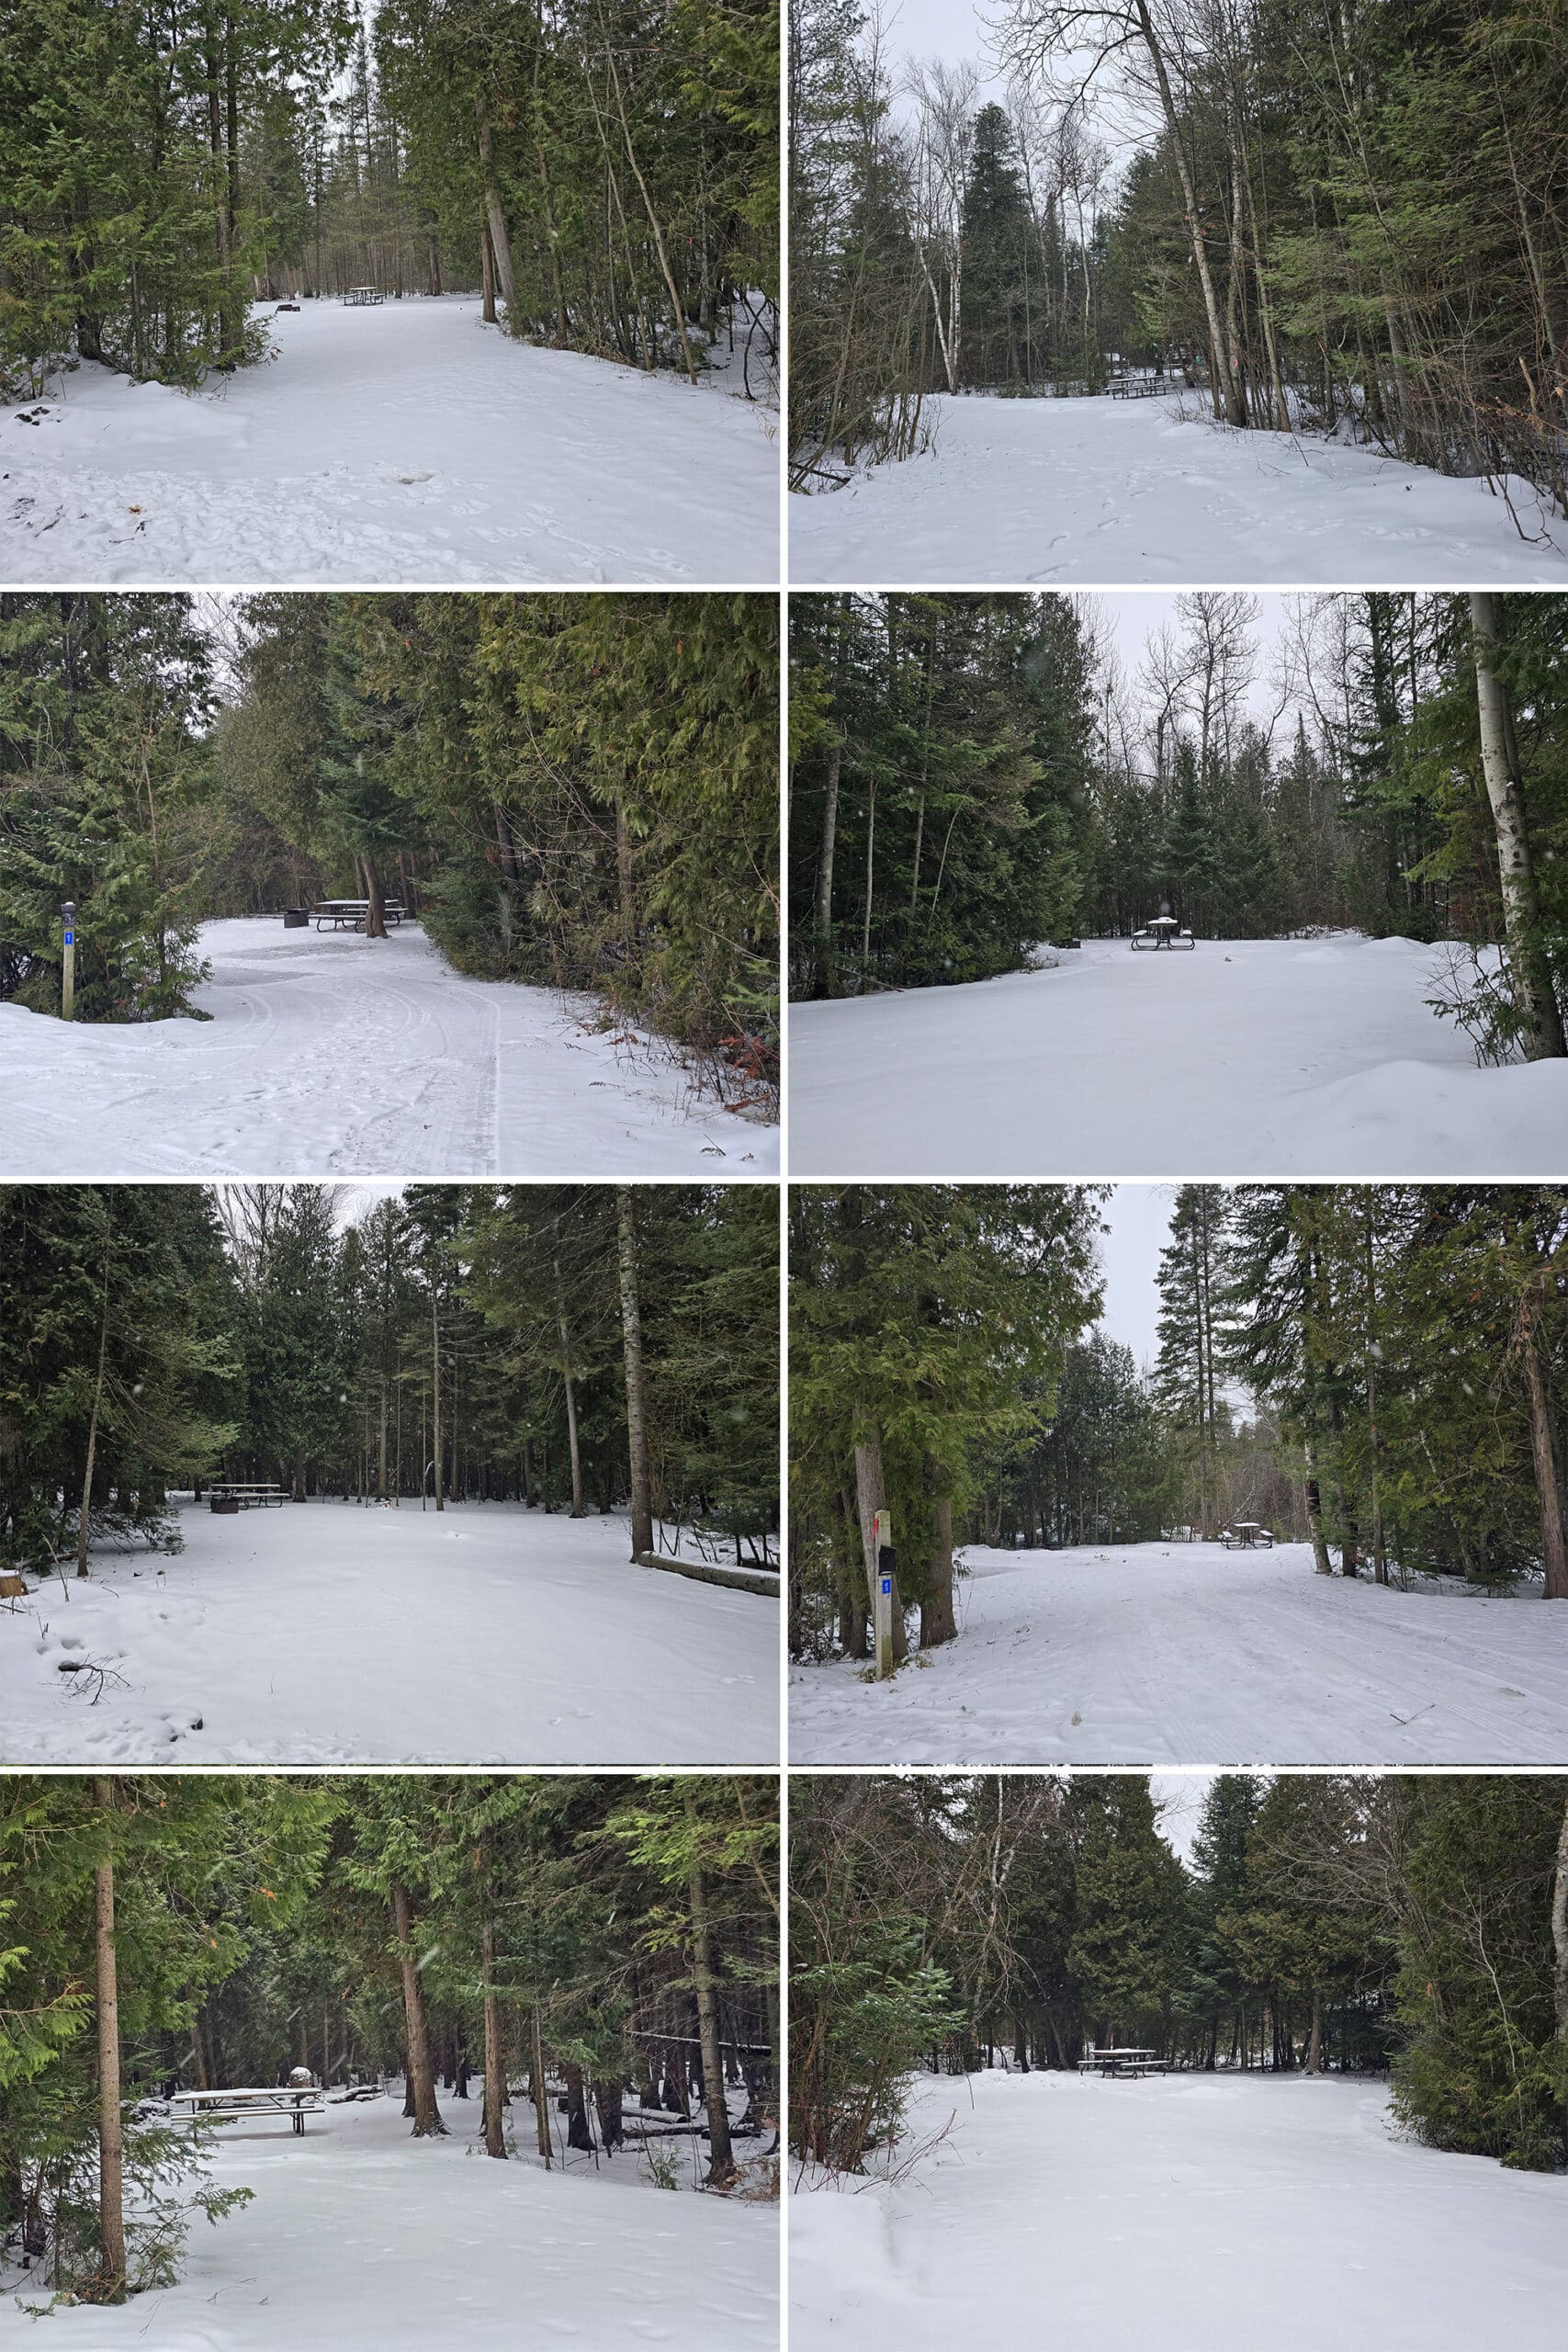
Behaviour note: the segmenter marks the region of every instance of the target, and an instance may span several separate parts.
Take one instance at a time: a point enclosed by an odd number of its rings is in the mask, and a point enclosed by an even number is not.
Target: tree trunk
[[[866,1585],[868,1607],[874,1623],[876,1583],[878,1573],[874,1519],[886,1501],[880,1429],[874,1428],[866,1440],[854,1447],[857,1500]],[[892,1597],[891,1652],[896,1664],[907,1657],[903,1605],[897,1576],[894,1575]]]
[[[1386,1586],[1389,1581],[1382,1518],[1379,1453],[1378,1400],[1376,1371],[1378,1357],[1377,1296],[1374,1244],[1375,1204],[1369,1187],[1364,1228],[1364,1250],[1367,1312],[1366,1380],[1372,1531],[1373,1577],[1378,1584]]]
[[[494,262],[487,212],[481,209],[480,236],[482,276],[482,317],[486,323],[499,323]]]
[[[1214,367],[1223,393],[1226,421],[1239,427],[1247,423],[1239,380],[1217,301],[1194,187],[1167,68],[1146,0],[1134,0],[1139,28],[1155,70],[1169,142],[1180,178],[1192,256],[1201,288]]]
[[[631,1549],[634,1556],[651,1552],[653,1543],[635,1209],[631,1187],[618,1184],[615,1191],[618,1237],[619,1276],[631,1478]]]
[[[1322,1524],[1320,1490],[1316,1473],[1316,1444],[1314,1436],[1308,1434],[1303,1439],[1305,1471],[1303,1483],[1305,1511],[1316,1575],[1330,1576],[1334,1572]]]
[[[405,1887],[395,1882],[389,1890],[401,1974],[408,2042],[409,2080],[413,2098],[413,2137],[445,2135],[446,2128],[437,2108],[421,1980],[412,1944],[410,1899]]]
[[[707,2185],[723,2188],[734,2177],[734,2165],[726,2098],[712,1931],[705,1883],[700,1863],[693,1861],[688,1884],[694,1928],[694,1977],[704,2075],[710,2154]],[[698,1817],[689,1779],[684,1784],[684,1806],[688,1824],[694,1839]]]
[[[435,1507],[438,1512],[444,1510],[444,1471],[442,1438],[438,1296],[433,1292],[433,1441],[432,1447],[435,1488]]]
[[[1313,1996],[1311,2030],[1305,2065],[1306,2074],[1315,2075],[1323,2073],[1322,2050],[1322,2008],[1321,1995],[1314,1989]]]
[[[567,2144],[570,2149],[591,2153],[594,2145],[587,2118],[584,2079],[581,2069],[574,2063],[565,2062],[562,2069],[567,2089],[567,2112],[568,2120]]]
[[[816,916],[818,944],[817,987],[819,996],[832,996],[832,892],[839,794],[843,748],[842,738],[836,734],[829,746],[817,880]]]
[[[1568,1050],[1550,967],[1540,939],[1540,905],[1521,786],[1512,748],[1512,732],[1506,690],[1495,666],[1503,642],[1502,606],[1497,594],[1476,591],[1470,597],[1482,761],[1496,842],[1513,994],[1528,1060],[1563,1057]]]
[[[953,1594],[953,1504],[951,1496],[938,1494],[932,1502],[932,1542],[920,1611],[919,1645],[924,1650],[953,1640],[956,1635]],[[928,1479],[933,1481],[942,1475],[936,1463],[927,1460]]]
[[[595,2080],[593,2086],[593,2100],[599,2122],[601,2144],[608,2154],[625,2143],[623,2117],[623,2086],[619,2077],[606,2080]]]
[[[520,331],[521,322],[517,316],[514,274],[507,228],[496,174],[493,132],[481,96],[475,100],[486,221],[501,296],[506,306],[508,330],[514,334]]]
[[[1565,1532],[1555,1432],[1545,1367],[1533,1329],[1524,1335],[1523,1353],[1529,1395],[1532,1464],[1540,1501],[1545,1577],[1544,1598],[1568,1600],[1568,1537]]]
[[[499,2004],[494,1983],[496,1936],[494,1922],[487,1917],[482,1926],[484,2068],[483,2125],[486,2152],[492,2158],[506,2159],[503,2126],[506,2086]]]
[[[541,2012],[536,2002],[532,2011],[531,2025],[531,2070],[533,2097],[536,2111],[537,2150],[547,2169],[552,2167],[553,2149],[546,2075]]]
[[[1556,1852],[1551,1917],[1554,1960],[1553,1988],[1556,2036],[1568,2053],[1568,1804],[1565,1805]]]
[[[687,333],[683,308],[670,264],[663,232],[638,163],[626,114],[615,55],[601,7],[600,20],[604,38],[604,55],[610,73],[629,164],[641,195],[671,307],[672,322],[679,334],[685,367],[691,383],[696,384],[695,366]]]
[[[126,2261],[123,2218],[123,2155],[115,1917],[114,1866],[111,1853],[106,1850],[95,1871],[95,1950],[96,1953],[99,2151],[99,2209],[102,2269],[96,2300],[114,2303],[124,2301]],[[112,1782],[106,1777],[94,1782],[95,1804],[103,1820],[102,1833],[107,1844],[113,1808]]]
[[[367,906],[364,935],[371,939],[386,939],[388,934],[385,914],[384,892],[376,860],[367,854],[361,860],[367,887]]]
[[[98,1424],[105,1381],[109,1295],[107,1250],[103,1271],[103,1301],[100,1324],[100,1339],[95,1387],[90,1419],[78,1528],[76,1576],[81,1579],[88,1577],[87,1558],[91,1495]]]

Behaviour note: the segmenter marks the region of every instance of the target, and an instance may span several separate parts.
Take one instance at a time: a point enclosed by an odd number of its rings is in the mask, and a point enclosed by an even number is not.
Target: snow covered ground
[[[1526,1593],[1492,1597],[1461,1586],[1405,1591],[1314,1574],[1309,1545],[1291,1543],[1264,1553],[1227,1553],[1216,1544],[1150,1544],[1023,1552],[965,1546],[957,1599],[960,1636],[877,1685],[849,1661],[792,1666],[789,1698],[792,1764],[1368,1766],[1552,1764],[1568,1751],[1568,1613]]]
[[[440,2098],[450,2137],[411,2143],[400,2095],[364,2104],[329,2104],[298,2139],[283,2122],[230,2124],[218,2132],[214,2185],[252,2188],[254,2200],[212,2228],[197,2219],[175,2287],[145,2292],[117,2310],[57,2307],[39,2340],[65,2352],[353,2352],[516,2351],[516,2347],[680,2346],[682,2352],[776,2352],[779,2206],[728,2198],[658,2190],[627,2149],[593,2170],[591,2157],[547,2175],[532,2153],[533,2109],[522,2099],[511,2109],[517,2157],[502,2164],[483,2156],[478,2085],[468,2101]],[[6,2302],[10,2344],[29,2340],[16,2303]],[[43,2285],[20,2288],[17,2304],[48,2303]]]
[[[276,357],[188,394],[86,365],[61,379],[45,401],[0,413],[0,578],[25,582],[470,584],[745,584],[778,580],[779,456],[772,413],[719,389],[523,344],[483,325],[478,297],[446,297],[355,309],[311,300],[297,314],[266,314]]]
[[[951,2352],[953,2345],[1048,2346],[1056,2352],[1460,2352],[1505,2344],[1511,2352],[1556,2352],[1568,2286],[1568,2180],[1504,2170],[1490,2160],[1427,2150],[1397,2135],[1382,2088],[1330,2077],[1190,2075],[1126,2082],[996,2073],[919,2082],[906,2150],[953,2125],[942,2143],[899,2181],[801,2189],[789,2199],[791,2352]]]
[[[1034,1178],[1163,1175],[1324,1179],[1497,1176],[1523,1180],[1561,1175],[1568,1135],[1568,1062],[1478,1069],[1466,1037],[1427,1008],[1439,976],[1441,951],[1409,941],[1338,934],[1316,939],[1201,942],[1192,953],[1133,953],[1126,941],[1088,941],[1052,967],[976,983],[791,1006],[788,1062],[792,1174],[800,1177]]]
[[[186,1549],[173,1558],[141,1550],[95,1550],[88,1581],[49,1579],[25,1600],[0,1604],[6,1764],[175,1764],[765,1765],[778,1761],[779,1611],[768,1598],[629,1564],[628,1521],[620,1514],[573,1521],[509,1504],[384,1509],[330,1500],[215,1517],[204,1503],[181,1509]],[[100,1694],[93,1674],[61,1672],[62,1663],[107,1668]]]
[[[1434,581],[1482,585],[1562,585],[1568,581],[1568,521],[1542,515],[1536,494],[1521,481],[1508,484],[1525,538],[1503,501],[1480,481],[1450,479],[1366,449],[1308,437],[1216,426],[1198,401],[942,397],[927,401],[936,437],[928,454],[859,476],[848,488],[789,500],[789,575],[793,584],[852,582],[1430,585]]]
[[[777,1130],[697,1095],[691,1073],[657,1037],[602,1030],[592,1001],[516,983],[476,981],[455,971],[412,922],[376,943],[353,933],[284,930],[279,918],[209,922],[198,944],[212,970],[194,1000],[212,1018],[136,1024],[71,1024],[0,1003],[0,1176],[94,1180],[335,1177],[560,1178],[771,1176],[778,1167]]]

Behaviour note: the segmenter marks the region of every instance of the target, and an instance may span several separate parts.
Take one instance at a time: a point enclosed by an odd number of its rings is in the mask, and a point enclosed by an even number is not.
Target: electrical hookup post
[[[874,1597],[874,1625],[876,1679],[889,1679],[893,1672],[893,1599],[896,1566],[890,1512],[884,1509],[875,1513],[874,1521],[874,1550],[876,1566]]]
[[[73,902],[63,902],[62,908],[62,1017],[68,1022],[73,1019],[74,997],[75,906]]]

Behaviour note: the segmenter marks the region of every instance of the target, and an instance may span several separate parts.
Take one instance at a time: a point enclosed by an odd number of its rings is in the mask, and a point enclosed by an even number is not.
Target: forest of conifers
[[[930,392],[1097,392],[1131,368],[1190,388],[1232,427],[1292,425],[1350,435],[1444,472],[1520,476],[1568,514],[1568,258],[1562,202],[1568,155],[1568,55],[1554,12],[1517,0],[1003,0],[985,64],[899,62],[886,28],[851,0],[791,0],[791,379],[797,483],[838,480],[860,459],[911,455],[931,435]],[[980,99],[985,74],[1002,76],[1006,100]]]
[[[485,2154],[501,2161],[534,2148],[547,2165],[573,2147],[622,2165],[694,2168],[716,2190],[777,2148],[778,1880],[776,1776],[252,1776],[10,1777],[0,1791],[0,1968],[6,1982],[0,2021],[0,2233],[15,2232],[39,2284],[98,2302],[174,2281],[187,2225],[201,2213],[217,2222],[253,2192],[214,2189],[203,2177],[208,2133],[169,2120],[158,2103],[175,2089],[272,2086],[303,2064],[329,2095],[401,2075],[411,2139],[444,2133],[443,2094],[482,2101]]]
[[[331,1186],[0,1186],[0,1560],[39,1571],[67,1561],[87,1574],[92,1541],[178,1543],[167,1497],[220,1477],[277,1482],[293,1494],[424,1508],[512,1499],[576,1516],[631,1504],[631,1552],[653,1550],[653,1523],[700,1524],[756,1558],[778,1523],[778,1238],[776,1204],[768,1188],[673,1186],[410,1186],[358,1216]]]
[[[1371,593],[1301,599],[1265,661],[1258,598],[1206,590],[1178,597],[1175,620],[1150,636],[1135,678],[1128,679],[1091,602],[1053,594],[800,594],[791,599],[792,994],[809,997],[980,978],[1023,967],[1043,942],[1132,932],[1168,901],[1193,931],[1213,936],[1274,936],[1329,925],[1480,946],[1506,940],[1512,985],[1490,985],[1469,959],[1456,959],[1451,1002],[1487,1053],[1561,1051],[1568,974],[1568,597]],[[1501,695],[1502,768],[1489,759],[1483,714]]]
[[[794,1776],[790,1809],[790,2139],[807,2163],[854,2173],[898,2139],[906,2087],[918,2069],[963,2074],[991,2064],[1072,2069],[1087,2042],[1145,2045],[1179,2067],[1391,2070],[1395,2111],[1426,2144],[1551,2171],[1568,2155],[1562,2068],[1568,1991],[1555,1976],[1552,1907],[1568,1894],[1568,1823],[1563,1780],[1551,1775],[1215,1776],[1186,1863],[1164,1839],[1149,1782],[1142,1776],[921,1775],[893,1777]]]
[[[520,336],[640,365],[699,370],[713,345],[755,333],[747,372],[753,395],[768,390],[778,284],[778,17],[774,0],[558,0],[549,7],[503,0],[380,0],[368,27],[350,0],[169,0],[158,8],[126,8],[113,0],[11,0],[0,33],[0,395],[36,393],[58,366],[96,360],[138,379],[185,384],[266,356],[259,300],[333,295],[366,283],[396,296],[483,288],[486,314]]]
[[[1562,1426],[1568,1388],[1568,1188],[1559,1185],[1186,1185],[1179,1187],[1159,1271],[1158,1358],[1149,1374],[1095,1324],[1102,1293],[1095,1257],[1105,1188],[1002,1185],[792,1188],[790,1262],[791,1636],[797,1652],[867,1656],[872,1513],[892,1510],[897,1567],[894,1652],[905,1654],[904,1611],[918,1609],[920,1648],[955,1638],[954,1546],[964,1542],[1039,1546],[1145,1541],[1179,1528],[1213,1538],[1235,1517],[1311,1541],[1315,1570],[1403,1583],[1420,1572],[1507,1583],[1543,1573],[1546,1597],[1568,1601],[1568,1467]]]
[[[720,1053],[767,1080],[775,1068],[778,940],[778,604],[767,595],[257,594],[239,600],[0,592],[0,1000],[59,1010],[62,901],[77,906],[76,1018],[124,1022],[186,1012],[202,919],[267,912],[321,895],[401,896],[460,971],[595,990],[678,1041]]]

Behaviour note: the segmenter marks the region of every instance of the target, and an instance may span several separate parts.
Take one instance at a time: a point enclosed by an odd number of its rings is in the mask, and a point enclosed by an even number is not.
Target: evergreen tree
[[[1223,1188],[1210,1184],[1189,1184],[1179,1187],[1156,1280],[1161,1300],[1156,1396],[1178,1430],[1188,1463],[1188,1480],[1196,1496],[1196,1524],[1205,1534],[1211,1530],[1217,1497],[1216,1458],[1223,1413],[1222,1368],[1225,1345],[1225,1306],[1222,1289],[1227,1213]]]
[[[993,102],[980,108],[975,119],[969,177],[964,194],[961,232],[964,266],[964,373],[969,386],[989,390],[1027,381],[1025,277],[1031,226],[1025,196],[1016,164],[1012,130],[1004,109]]]

